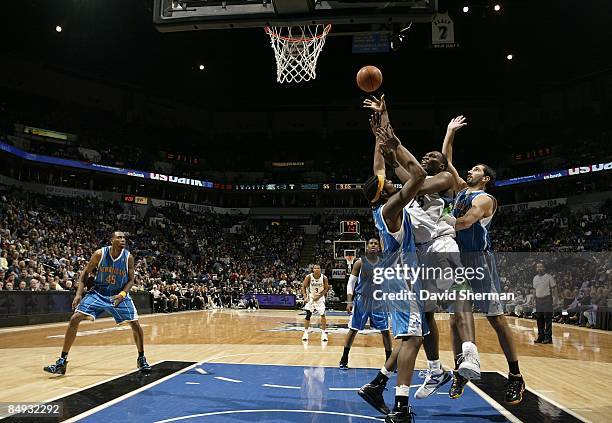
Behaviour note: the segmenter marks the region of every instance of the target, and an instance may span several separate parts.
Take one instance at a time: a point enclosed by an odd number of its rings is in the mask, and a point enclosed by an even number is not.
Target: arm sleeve
[[[354,291],[354,287],[357,280],[357,277],[353,275],[350,275],[349,278],[347,285],[347,295],[352,295]]]

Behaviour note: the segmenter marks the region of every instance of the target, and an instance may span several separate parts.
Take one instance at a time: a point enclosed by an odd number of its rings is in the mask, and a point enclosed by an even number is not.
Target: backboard
[[[291,26],[325,24],[354,26],[372,24],[388,25],[412,22],[430,22],[435,14],[438,0],[398,0],[394,1],[366,0],[227,0],[223,1],[203,0],[154,0],[153,20],[158,30],[164,32],[275,26]]]
[[[345,251],[350,250],[354,251],[355,258],[361,257],[365,252],[366,245],[366,241],[360,240],[338,240],[334,241],[333,240],[334,258],[336,260],[345,260]]]

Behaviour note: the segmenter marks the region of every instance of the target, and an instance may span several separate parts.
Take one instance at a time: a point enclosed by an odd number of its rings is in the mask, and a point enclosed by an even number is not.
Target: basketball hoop
[[[277,67],[277,81],[280,83],[298,83],[312,80],[316,78],[316,66],[319,55],[325,43],[326,37],[331,29],[331,24],[325,25],[318,24],[314,25],[287,27],[264,27],[265,31],[270,37],[271,44],[274,51]]]
[[[350,273],[355,260],[355,255],[356,251],[354,250],[345,250],[344,253],[344,257],[347,263],[348,271]]]

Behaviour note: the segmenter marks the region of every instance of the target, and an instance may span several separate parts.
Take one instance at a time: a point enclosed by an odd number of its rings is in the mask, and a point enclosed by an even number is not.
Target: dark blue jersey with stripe
[[[490,228],[493,215],[476,222],[468,228],[456,232],[456,239],[461,252],[491,251],[492,248],[490,236]],[[458,218],[463,216],[471,209],[473,200],[480,195],[485,195],[491,197],[496,205],[496,201],[494,197],[482,190],[468,192],[465,188],[457,194],[453,209],[453,217]]]
[[[370,262],[365,254],[361,259],[361,267],[358,279],[355,286],[354,291],[355,295],[360,295],[364,293],[364,288],[367,286],[372,287],[373,283],[374,273],[374,269],[379,263],[379,257],[377,256],[374,262]]]
[[[128,260],[130,254],[128,250],[123,249],[120,254],[116,259],[112,258],[110,253],[111,247],[102,247],[102,257],[99,263],[97,272],[94,283],[94,289],[102,295],[111,296],[118,294],[127,283],[129,279],[128,272]]]

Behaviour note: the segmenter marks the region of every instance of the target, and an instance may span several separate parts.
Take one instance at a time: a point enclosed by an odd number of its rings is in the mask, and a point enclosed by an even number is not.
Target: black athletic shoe
[[[546,338],[540,343],[545,344],[552,344],[553,342],[551,338]]]
[[[544,339],[543,337],[539,337],[533,342],[536,343],[541,343],[545,340]]]
[[[147,374],[151,372],[151,367],[144,356],[137,358],[137,365],[141,373]]]
[[[398,410],[395,410],[387,415],[385,419],[386,423],[414,423],[414,414],[411,409],[409,405],[408,406],[402,407]]]
[[[467,384],[468,380],[460,375],[457,371],[453,371],[453,381],[451,387],[449,391],[449,397],[452,399],[456,399],[460,398],[463,393],[465,384]]]
[[[59,374],[64,375],[66,371],[67,367],[67,362],[68,364],[67,359],[59,357],[55,364],[50,365],[43,368],[43,370],[49,373],[55,374]]]
[[[358,395],[362,398],[369,404],[377,410],[385,415],[390,413],[390,410],[385,403],[383,393],[386,389],[384,385],[374,385],[369,383],[359,388]]]
[[[342,370],[347,370],[349,369],[348,364],[347,362],[341,361],[340,361],[339,365],[339,369]]]
[[[523,397],[523,393],[525,389],[525,383],[522,376],[508,375],[508,381],[506,385],[505,400],[506,403],[512,405],[518,404],[522,401]]]

